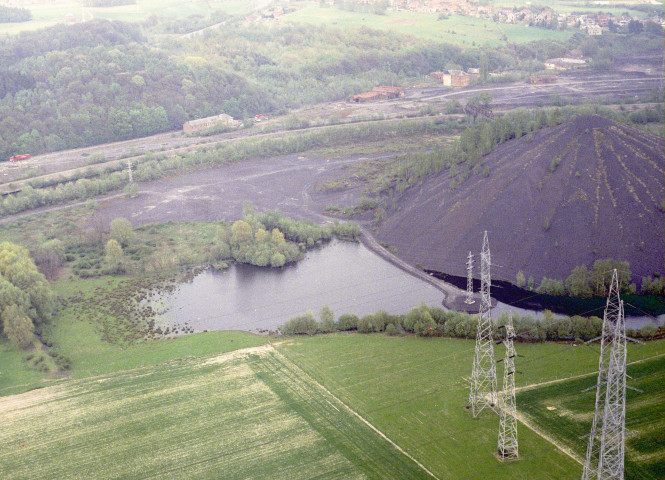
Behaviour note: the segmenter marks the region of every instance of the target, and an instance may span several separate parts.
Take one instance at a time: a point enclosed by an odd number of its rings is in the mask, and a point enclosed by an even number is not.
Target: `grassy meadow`
[[[0,439],[6,447],[0,455],[1,478],[218,478],[221,471],[225,478],[429,478],[428,470],[438,479],[481,478],[579,478],[586,443],[579,439],[593,410],[593,397],[577,393],[593,383],[598,360],[598,346],[575,346],[560,344],[519,344],[518,409],[530,426],[554,439],[560,449],[521,423],[519,427],[520,461],[503,465],[493,455],[497,440],[498,417],[487,411],[474,421],[465,407],[474,342],[465,340],[353,334],[336,334],[282,339],[273,346],[269,338],[236,332],[214,332],[128,345],[104,343],[93,324],[65,313],[51,333],[52,340],[72,357],[71,379],[40,380],[18,367],[13,378],[31,384],[0,389]],[[630,346],[629,353],[631,384],[645,391],[640,395],[629,394],[628,425],[638,435],[630,439],[627,451],[628,478],[656,479],[665,458],[662,446],[662,411],[665,341]],[[7,368],[19,361],[2,343],[0,359]],[[92,292],[101,286],[90,280],[87,288]],[[500,345],[495,352],[498,359],[503,353]],[[546,406],[557,405],[554,415]]]
[[[665,477],[665,404],[665,355],[651,360],[633,364],[628,367],[628,385],[641,391],[627,390],[626,426],[628,434],[626,442],[626,479],[659,479]],[[542,428],[546,428],[557,440],[573,446],[579,455],[585,455],[586,442],[578,440],[590,430],[593,417],[596,390],[583,391],[594,385],[596,377],[592,375],[586,377],[575,379],[536,389],[528,389],[519,393],[518,402],[523,407],[523,412],[530,421]]]
[[[83,1],[47,3],[25,6],[31,11],[33,19],[29,22],[0,24],[0,35],[4,34],[11,35],[24,31],[36,30],[65,22],[65,15],[72,14],[78,20],[104,19],[131,22],[143,22],[153,15],[175,18],[182,18],[193,15],[207,16],[215,11],[220,10],[232,15],[248,13],[255,6],[251,3],[238,0],[229,0],[213,3],[204,1],[160,0],[138,0],[137,5],[126,5],[114,7],[94,7],[82,6]]]
[[[280,351],[325,386],[335,395],[393,440],[441,479],[476,478],[510,478],[539,479],[580,477],[585,444],[576,437],[561,439],[562,446],[578,455],[575,460],[523,425],[519,425],[520,462],[506,464],[499,463],[492,455],[497,443],[498,418],[490,413],[484,413],[475,421],[463,407],[467,403],[469,377],[474,345],[472,341],[407,337],[384,337],[356,335],[329,335],[299,339],[279,347]],[[517,344],[518,353],[525,357],[517,359],[517,369],[524,374],[517,376],[517,386],[522,387],[597,371],[598,353],[596,346],[574,346],[549,343],[545,344]],[[630,347],[629,362],[665,353],[665,341]],[[659,401],[665,393],[662,383],[644,398],[643,402]],[[536,424],[549,435],[558,425],[549,419]],[[653,421],[650,413],[638,411],[643,420],[632,419],[646,425]],[[640,466],[636,471],[645,472],[648,468],[639,461],[632,459],[633,451],[628,450],[629,460]],[[526,409],[525,400],[521,395],[518,399],[518,410]],[[663,452],[655,454],[657,462],[665,458]],[[503,353],[501,346],[494,351],[499,359]],[[585,378],[586,383],[594,383],[592,375]],[[541,388],[534,388],[529,392],[539,392]],[[498,376],[503,375],[499,366]]]
[[[469,46],[479,46],[484,45],[497,46],[507,42],[520,43],[541,39],[566,40],[573,32],[571,31],[554,31],[522,25],[511,25],[498,23],[485,19],[455,15],[439,20],[437,14],[387,11],[385,15],[378,15],[370,13],[353,12],[332,7],[325,7],[312,3],[284,17],[284,21],[317,24],[341,28],[360,27],[391,31],[433,41]]]
[[[77,478],[190,478],[349,479],[380,478],[384,479],[429,478],[428,474],[313,381],[296,366],[268,346],[225,355],[190,359],[62,384],[0,399],[0,416],[3,424],[0,439],[5,447],[0,455],[0,474],[3,479],[34,478],[72,479]]]

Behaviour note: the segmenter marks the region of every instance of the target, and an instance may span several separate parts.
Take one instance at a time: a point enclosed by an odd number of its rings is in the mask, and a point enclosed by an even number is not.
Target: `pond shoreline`
[[[411,275],[432,285],[444,294],[444,298],[442,302],[443,306],[449,309],[453,310],[470,312],[469,305],[464,303],[466,292],[455,285],[415,267],[402,260],[384,247],[362,226],[359,241],[369,250],[384,260],[390,263],[394,266]],[[477,313],[477,307],[472,311]]]
[[[537,314],[549,309],[554,313],[568,316],[581,315],[594,315],[602,318],[606,301],[605,297],[596,297],[589,299],[566,297],[558,297],[541,294],[520,288],[504,280],[492,280],[491,300],[493,309],[499,302],[508,307],[513,306],[521,310],[532,311]],[[470,305],[465,303],[467,278],[447,274],[433,270],[421,270],[407,263],[382,246],[365,228],[361,227],[360,241],[368,249],[386,261],[415,277],[425,281],[434,286],[444,294],[443,306],[449,309],[473,314],[478,312],[479,304],[480,279],[473,278],[475,303]],[[664,324],[665,303],[652,311],[643,304],[636,306],[626,301],[626,317],[642,318],[651,317],[654,323]],[[639,303],[639,296],[624,296],[634,303]]]

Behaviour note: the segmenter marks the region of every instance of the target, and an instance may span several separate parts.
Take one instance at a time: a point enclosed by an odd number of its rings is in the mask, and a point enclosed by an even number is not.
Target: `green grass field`
[[[519,436],[521,461],[510,464],[500,464],[492,455],[497,443],[498,418],[491,414],[485,414],[473,421],[464,407],[468,394],[468,379],[474,347],[474,342],[448,339],[397,338],[356,335],[330,335],[318,337],[298,339],[279,348],[283,353],[329,389],[334,394],[401,446],[441,479],[474,478],[522,478],[526,479],[577,478],[581,477],[581,464],[524,426],[519,425]],[[516,348],[523,357],[518,359],[517,368],[524,373],[517,378],[518,386],[531,385],[595,371],[598,363],[598,352],[595,346],[583,347],[553,344],[519,344]],[[652,357],[665,352],[665,341],[630,347],[629,361]],[[563,445],[579,453],[580,439],[569,438]],[[549,433],[556,427],[556,423],[544,422],[538,426]],[[647,401],[659,399],[665,392],[665,387],[660,386],[659,392],[649,396]],[[520,395],[517,408],[522,410],[524,401]],[[500,358],[502,352],[499,346],[495,355]],[[647,468],[640,463],[640,470]]]
[[[287,339],[274,346],[264,344],[268,339],[233,332],[190,335],[179,339],[124,346],[108,345],[96,338],[97,332],[64,322],[57,342],[70,338],[65,346],[74,357],[73,378],[33,384],[38,388],[24,393],[0,397],[0,439],[6,447],[0,455],[0,478],[290,478],[397,478],[429,478],[425,468],[440,479],[479,478],[503,479],[580,478],[584,442],[577,437],[586,429],[594,399],[577,393],[592,382],[598,359],[597,346],[575,346],[555,344],[519,344],[518,376],[518,408],[532,425],[554,439],[562,448],[572,451],[572,457],[524,425],[519,425],[520,461],[504,465],[493,457],[497,440],[498,418],[489,411],[474,420],[465,408],[474,342],[464,340],[352,334],[337,334]],[[643,360],[630,366],[631,383],[646,393],[629,396],[628,425],[637,435],[628,441],[628,478],[658,478],[665,458],[663,410],[665,341],[630,346],[629,361]],[[5,347],[0,353],[3,369],[12,367]],[[247,350],[227,352],[248,345],[257,345]],[[546,406],[558,406],[554,414]]]
[[[626,479],[665,479],[665,396],[665,356],[628,366],[628,385],[643,391],[641,393],[627,390],[626,426],[629,433],[626,443]],[[518,395],[518,401],[523,407],[523,412],[529,420],[553,434],[557,439],[573,447],[580,456],[585,456],[586,441],[580,441],[580,437],[589,432],[593,415],[595,399],[595,388],[587,392],[582,391],[594,385],[596,379],[595,374],[587,377],[571,380],[542,388],[523,391]]]
[[[196,358],[67,383],[0,399],[1,441],[4,447],[0,457],[0,475],[3,479],[148,478],[302,479],[307,478],[345,479],[380,478],[409,479],[428,478],[427,473],[363,422],[292,363],[269,347],[260,347],[253,350],[213,357]]]
[[[36,30],[65,22],[65,15],[72,13],[79,21],[82,17],[86,21],[95,18],[133,22],[142,22],[152,15],[176,18],[182,18],[193,15],[200,15],[205,16],[217,10],[223,11],[232,15],[247,13],[253,8],[253,4],[237,0],[227,0],[223,2],[196,2],[177,0],[138,0],[138,4],[106,8],[81,7],[82,1],[73,1],[68,4],[58,3],[54,4],[32,5],[27,7],[33,15],[33,20],[28,22],[0,24],[0,35],[5,34],[13,35],[22,31]]]
[[[620,16],[625,12],[629,12],[632,17],[643,18],[647,16],[645,12],[629,8],[633,5],[643,5],[646,3],[640,0],[606,0],[598,3],[585,0],[554,0],[546,4],[558,13],[588,12],[595,13],[611,13],[616,16]],[[497,8],[508,8],[517,7],[519,8],[533,6],[538,4],[529,0],[494,0],[493,5]]]
[[[572,31],[554,31],[520,25],[512,25],[497,23],[490,20],[454,15],[447,19],[438,20],[438,14],[427,14],[389,11],[384,15],[347,11],[332,7],[323,7],[313,3],[284,17],[285,21],[316,24],[344,28],[364,26],[375,29],[392,31],[429,40],[467,46],[498,45],[507,42],[519,43],[542,39],[564,40],[572,35]]]

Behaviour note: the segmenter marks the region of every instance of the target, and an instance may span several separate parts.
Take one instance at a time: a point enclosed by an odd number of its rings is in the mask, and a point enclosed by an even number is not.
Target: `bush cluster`
[[[433,306],[428,306],[423,304],[402,315],[393,315],[383,310],[360,317],[353,314],[345,314],[340,316],[332,328],[328,325],[322,328],[322,323],[317,321],[313,312],[309,311],[303,315],[292,318],[279,328],[280,332],[286,335],[295,335],[325,333],[332,331],[356,331],[360,333],[384,333],[388,335],[413,335],[424,337],[442,337],[471,339],[475,338],[477,329],[477,316]],[[535,319],[529,315],[513,314],[513,323],[518,341],[525,342],[566,341],[587,341],[599,337],[602,332],[602,319],[595,317],[557,317],[546,309],[541,319]],[[654,327],[646,327],[640,331],[628,331],[629,335],[634,337],[649,338],[664,334]],[[497,327],[505,325],[508,320],[508,314],[502,314],[494,321]],[[502,338],[503,330],[499,328],[494,328],[494,338],[497,342]]]
[[[620,292],[632,294],[636,293],[637,286],[630,282],[632,274],[629,263],[611,258],[595,260],[591,270],[585,265],[575,267],[565,281],[543,277],[539,286],[535,289],[537,293],[556,296],[568,296],[584,298],[589,298],[595,296],[605,296],[609,290],[614,268],[617,270]],[[662,289],[662,284],[647,277],[642,280],[642,292],[646,294],[658,294]],[[519,271],[516,276],[516,285],[523,288],[526,282],[523,272]],[[531,281],[528,288],[533,289]]]
[[[32,15],[30,11],[24,8],[14,7],[0,6],[0,23],[17,23],[29,21],[32,19]]]

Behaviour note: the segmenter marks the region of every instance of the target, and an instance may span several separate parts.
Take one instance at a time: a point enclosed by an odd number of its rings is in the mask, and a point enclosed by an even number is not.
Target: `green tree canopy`
[[[105,250],[105,257],[104,261],[106,270],[110,273],[115,273],[121,270],[122,265],[123,253],[122,248],[118,241],[112,238],[106,243]]]
[[[232,232],[232,243],[237,245],[238,244],[245,243],[249,241],[253,238],[252,228],[248,223],[242,220],[239,220],[233,223],[231,230]]]
[[[3,331],[8,340],[20,348],[24,348],[31,344],[34,333],[34,325],[31,319],[15,304],[10,304],[3,308],[2,313],[2,317]]]
[[[110,225],[111,231],[111,238],[115,240],[122,246],[127,246],[133,238],[133,231],[132,226],[130,221],[124,218],[117,218],[112,221]]]
[[[56,274],[58,269],[63,263],[65,259],[65,247],[63,242],[58,239],[52,239],[41,244],[35,255],[35,261],[36,263],[47,278],[53,278]]]
[[[42,325],[52,317],[56,307],[56,298],[43,274],[39,272],[27,249],[9,242],[1,242],[0,247],[0,300],[3,328],[3,332],[8,339],[17,345],[23,347],[27,338],[31,339],[35,324]]]

